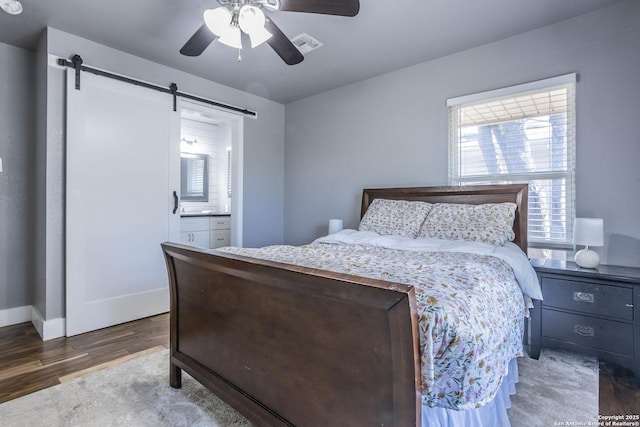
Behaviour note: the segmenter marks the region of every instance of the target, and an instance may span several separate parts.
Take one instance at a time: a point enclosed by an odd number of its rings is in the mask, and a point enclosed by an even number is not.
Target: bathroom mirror
[[[208,186],[208,155],[204,154],[181,153],[181,198],[183,201],[202,202],[208,202],[208,197],[209,193]]]

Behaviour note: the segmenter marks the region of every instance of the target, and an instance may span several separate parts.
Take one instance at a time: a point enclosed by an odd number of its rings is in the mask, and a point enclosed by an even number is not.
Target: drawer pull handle
[[[633,308],[635,306],[632,304],[625,304],[625,306],[629,308]]]
[[[574,327],[573,331],[577,334],[586,337],[594,337],[595,335],[595,331],[593,327],[592,327],[576,324]]]
[[[573,296],[574,301],[582,303],[588,303],[593,304],[595,301],[594,294],[590,293],[579,292],[575,292],[574,291]]]

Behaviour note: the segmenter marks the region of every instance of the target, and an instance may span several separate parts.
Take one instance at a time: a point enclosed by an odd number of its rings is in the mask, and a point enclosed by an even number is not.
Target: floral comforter
[[[476,253],[404,250],[373,246],[315,242],[304,246],[271,246],[257,249],[243,248],[222,248],[226,252],[286,263],[402,283],[414,286],[419,320],[419,338],[421,361],[421,387],[423,404],[461,410],[479,407],[492,400],[508,371],[508,364],[512,358],[524,355],[522,345],[525,311],[523,295],[510,264],[498,258]]]

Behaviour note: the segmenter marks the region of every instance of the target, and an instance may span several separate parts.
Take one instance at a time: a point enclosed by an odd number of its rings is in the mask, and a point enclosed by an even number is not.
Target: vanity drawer
[[[633,320],[633,292],[631,288],[604,285],[593,282],[586,282],[547,277],[543,277],[541,281],[542,292],[544,296],[543,306],[569,310],[627,320]]]
[[[230,245],[230,230],[211,230],[210,237],[210,248],[216,248]]]
[[[572,343],[608,352],[629,356],[633,356],[633,325],[625,323],[566,313],[548,309],[543,309],[542,320],[542,336],[555,339],[560,341]]]
[[[224,216],[220,217],[211,217],[210,220],[210,228],[214,230],[221,229],[230,229],[231,222],[231,218],[227,216]]]
[[[209,218],[205,217],[181,217],[180,222],[181,232],[204,231],[209,229]]]

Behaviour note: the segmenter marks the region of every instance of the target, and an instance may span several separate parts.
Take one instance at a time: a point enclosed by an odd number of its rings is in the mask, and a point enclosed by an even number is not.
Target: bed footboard
[[[163,243],[162,247],[166,258],[171,290],[170,336],[171,360],[170,380],[173,387],[180,387],[182,369],[188,373],[258,426],[411,426],[420,424],[419,366],[417,320],[414,290],[409,286],[215,252],[207,252],[179,244]]]

